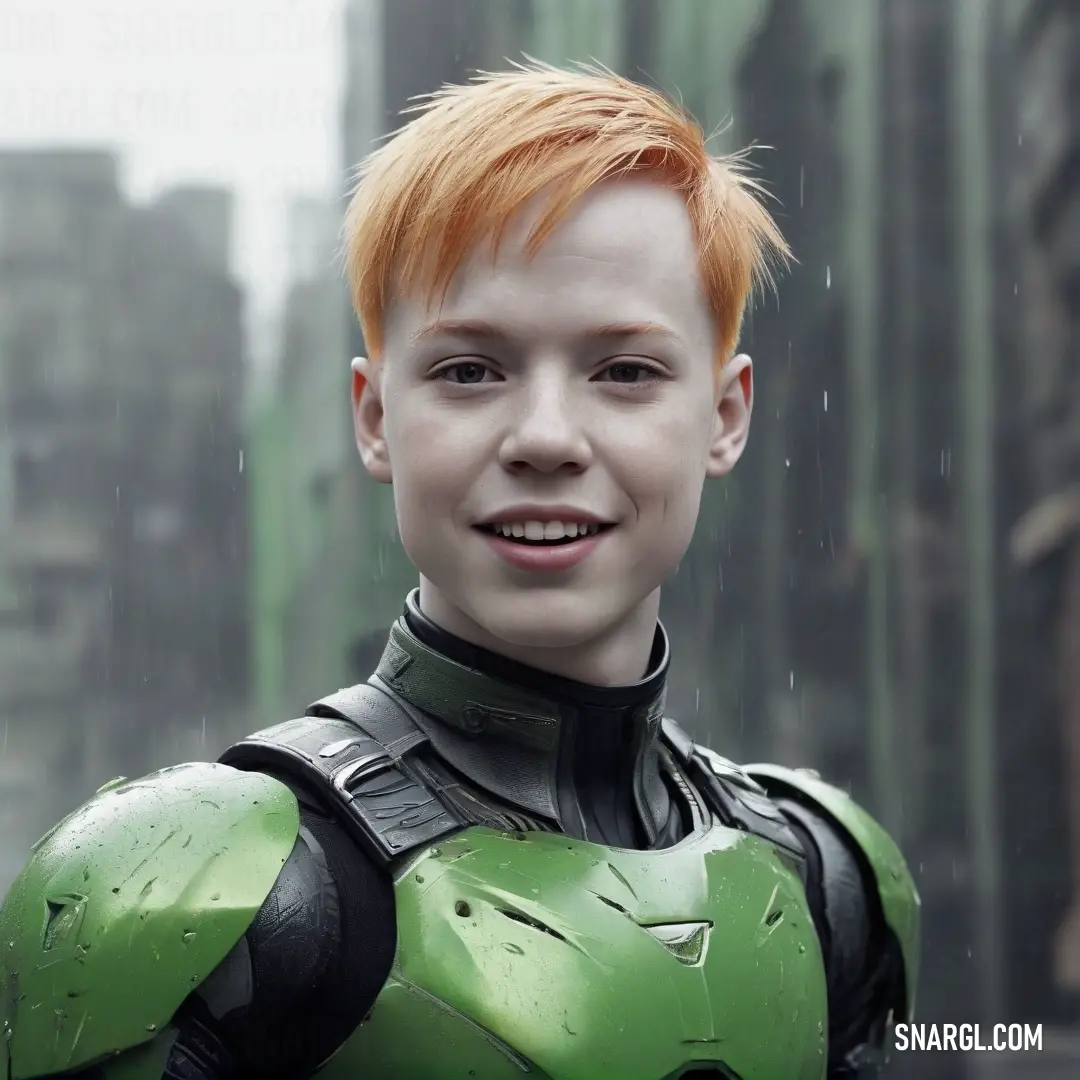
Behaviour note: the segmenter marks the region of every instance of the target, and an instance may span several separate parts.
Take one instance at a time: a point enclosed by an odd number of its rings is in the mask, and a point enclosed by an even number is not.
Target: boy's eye
[[[646,370],[642,365],[627,363],[618,363],[607,369],[611,381],[621,383],[632,383],[638,381],[643,375],[647,374]]]
[[[444,368],[439,372],[439,377],[446,381],[461,385],[477,384],[483,382],[489,371],[483,364],[472,361],[463,361]]]
[[[609,381],[621,384],[631,384],[642,383],[658,377],[660,373],[650,366],[644,363],[629,361],[621,361],[611,365],[599,374],[598,378],[603,381]]]

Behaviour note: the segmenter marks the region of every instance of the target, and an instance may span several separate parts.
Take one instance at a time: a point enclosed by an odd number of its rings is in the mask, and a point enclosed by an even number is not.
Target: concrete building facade
[[[204,716],[237,711],[246,693],[246,516],[241,472],[240,397],[243,379],[242,294],[229,272],[227,253],[231,211],[228,191],[171,191],[158,204],[134,208],[121,193],[116,156],[104,150],[0,152],[0,730],[0,887],[6,887],[33,839],[118,770],[134,776],[166,763],[176,740],[199,743]]]

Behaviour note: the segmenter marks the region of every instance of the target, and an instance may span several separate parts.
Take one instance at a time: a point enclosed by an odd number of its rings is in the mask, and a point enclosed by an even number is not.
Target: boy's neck
[[[420,579],[419,606],[424,615],[442,629],[470,643],[545,672],[597,686],[619,686],[637,683],[646,673],[654,643],[659,612],[660,591],[656,590],[619,622],[595,639],[563,647],[540,647],[514,644],[496,637],[450,602],[438,587],[421,575]]]

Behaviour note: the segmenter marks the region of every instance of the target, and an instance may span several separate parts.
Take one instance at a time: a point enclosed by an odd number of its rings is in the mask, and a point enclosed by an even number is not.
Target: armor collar
[[[395,623],[374,678],[407,704],[438,755],[468,780],[504,800],[550,820],[570,836],[619,847],[650,847],[669,842],[674,811],[661,773],[659,736],[669,662],[668,636],[658,623],[648,674],[637,684],[601,688],[546,673],[466,642],[434,625],[418,608],[418,590],[409,595],[402,617]]]

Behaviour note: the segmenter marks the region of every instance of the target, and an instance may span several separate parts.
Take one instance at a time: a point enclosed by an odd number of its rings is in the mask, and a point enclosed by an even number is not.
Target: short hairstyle
[[[427,302],[444,295],[456,270],[477,243],[490,236],[497,245],[511,217],[531,198],[550,186],[551,200],[526,240],[526,251],[536,251],[579,197],[603,180],[633,174],[661,182],[683,194],[698,245],[704,286],[716,324],[719,363],[725,363],[737,345],[746,306],[755,285],[772,281],[771,266],[790,257],[788,246],[762,202],[762,187],[746,174],[746,154],[710,157],[702,129],[684,109],[654,90],[595,66],[568,71],[532,61],[509,72],[481,74],[465,86],[447,85],[407,111],[415,117],[360,164],[344,224],[344,257],[349,290],[371,359],[378,360],[383,350],[383,312],[396,295],[422,294]]]

